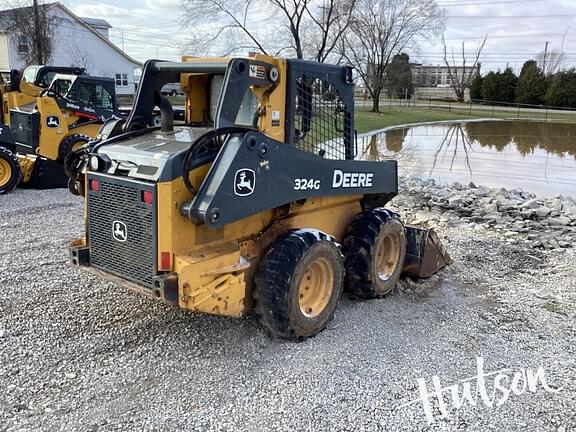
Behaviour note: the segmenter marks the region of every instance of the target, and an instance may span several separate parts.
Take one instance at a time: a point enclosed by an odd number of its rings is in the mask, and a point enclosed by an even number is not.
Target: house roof
[[[75,21],[94,35],[115,51],[121,55],[135,66],[142,67],[142,63],[132,58],[108,39],[99,33],[94,27],[102,27],[101,25],[89,24],[89,21],[93,21],[106,24],[109,28],[113,27],[106,21],[101,19],[85,18],[81,18],[75,14],[60,2],[56,2],[54,3],[46,3],[39,6],[43,8],[59,8],[72,18]],[[10,22],[10,18],[14,11],[27,9],[31,9],[31,6],[21,8],[1,10],[0,13],[0,32],[5,32],[10,29],[11,25]]]
[[[102,19],[85,17],[80,17],[81,20],[85,23],[93,27],[98,28],[112,28],[112,27],[106,20]]]

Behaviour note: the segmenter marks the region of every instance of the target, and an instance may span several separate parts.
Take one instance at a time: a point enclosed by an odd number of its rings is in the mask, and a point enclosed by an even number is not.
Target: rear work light
[[[143,202],[150,205],[151,204],[153,203],[153,193],[150,191],[142,191],[142,197],[141,195],[142,202]]]
[[[100,190],[100,182],[99,180],[91,179],[89,183],[89,189],[94,192],[99,192]]]

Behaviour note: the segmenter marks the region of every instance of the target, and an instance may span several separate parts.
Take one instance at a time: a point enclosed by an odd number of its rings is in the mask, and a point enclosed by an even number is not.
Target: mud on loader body
[[[320,332],[331,318],[344,288],[358,298],[379,298],[392,291],[402,272],[406,253],[406,230],[398,216],[382,207],[398,192],[396,161],[375,162],[355,160],[353,83],[350,68],[256,55],[251,58],[213,59],[184,58],[182,63],[147,61],[135,104],[128,119],[106,123],[101,133],[103,139],[92,143],[90,149],[77,153],[72,167],[76,181],[85,182],[86,212],[86,235],[71,245],[72,263],[90,267],[99,274],[161,301],[198,312],[240,317],[253,310],[271,334],[288,338],[304,338]],[[179,82],[186,95],[186,124],[174,127],[169,104],[159,91],[168,82]],[[154,104],[162,111],[162,128],[154,128],[151,114]]]
[[[0,194],[9,193],[19,185],[40,188],[65,187],[68,180],[62,169],[65,157],[74,149],[95,138],[104,120],[119,116],[113,79],[88,76],[83,69],[69,67],[47,66],[30,66],[24,70],[21,80],[16,71],[11,71],[0,85],[0,96],[2,100],[2,111],[0,125]]]

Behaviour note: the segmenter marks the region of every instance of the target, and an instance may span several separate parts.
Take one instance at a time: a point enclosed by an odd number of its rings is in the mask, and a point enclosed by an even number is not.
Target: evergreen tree
[[[482,84],[481,91],[482,99],[486,102],[495,102],[498,98],[498,77],[495,72],[491,71],[482,79]]]
[[[386,80],[387,82],[387,87],[389,96],[394,97],[405,98],[407,91],[410,96],[413,92],[412,73],[408,54],[402,53],[401,54],[395,55],[388,68]]]
[[[483,79],[478,73],[472,82],[470,88],[470,98],[473,100],[478,101],[483,99],[482,91]]]
[[[545,99],[546,104],[552,106],[571,108],[576,108],[576,69],[573,68],[567,71],[559,72],[553,76],[550,86],[546,94]]]
[[[518,79],[513,72],[511,68],[507,67],[504,72],[491,72],[483,79],[482,86],[482,99],[486,102],[498,102],[513,103],[515,99],[516,87]]]
[[[524,104],[529,104],[540,105],[544,103],[544,97],[547,91],[547,81],[542,71],[535,60],[530,60],[525,62],[519,77],[516,92],[516,102]]]
[[[498,100],[500,102],[510,103],[514,103],[515,99],[517,83],[518,83],[518,79],[511,68],[507,67],[503,73],[499,74],[498,84],[499,92],[500,96]]]

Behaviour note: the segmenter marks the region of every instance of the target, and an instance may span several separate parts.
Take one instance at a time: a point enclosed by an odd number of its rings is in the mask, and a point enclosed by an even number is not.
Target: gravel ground
[[[375,431],[379,430],[564,431],[576,430],[576,324],[576,263],[574,249],[541,250],[508,242],[492,229],[472,229],[464,225],[437,229],[456,262],[440,275],[424,282],[404,281],[393,295],[379,301],[357,302],[344,298],[329,329],[301,344],[269,339],[251,317],[239,320],[197,315],[163,306],[67,265],[67,243],[82,232],[82,202],[64,190],[40,191],[20,190],[0,200],[0,431],[25,430],[203,430],[255,431],[274,430]],[[461,384],[461,380],[476,375],[477,356],[484,359],[486,373],[508,368],[544,368],[549,387],[564,387],[554,394],[539,386],[537,391],[514,395],[497,407],[486,407],[480,397],[458,409],[448,403],[447,418],[441,418],[438,403],[432,398],[435,418],[429,425],[421,402],[405,405],[419,397],[417,378],[424,378],[430,392],[435,374],[444,386]]]

